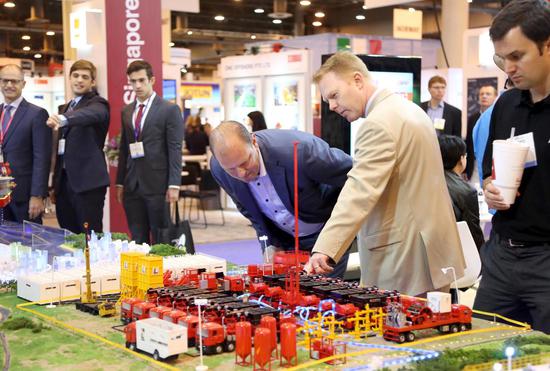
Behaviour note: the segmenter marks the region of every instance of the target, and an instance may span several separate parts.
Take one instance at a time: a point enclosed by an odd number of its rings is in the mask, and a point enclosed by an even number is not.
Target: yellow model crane
[[[86,291],[85,295],[81,295],[81,299],[80,302],[76,303],[76,309],[103,317],[111,316],[116,314],[116,309],[115,304],[107,301],[98,303],[95,293],[92,291],[91,282],[90,256],[89,249],[89,234],[88,223],[84,223],[85,237],[85,250],[84,250],[86,269]]]

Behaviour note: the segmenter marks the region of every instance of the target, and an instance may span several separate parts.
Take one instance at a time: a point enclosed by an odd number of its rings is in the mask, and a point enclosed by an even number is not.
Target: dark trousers
[[[87,222],[89,226],[89,230],[98,233],[103,231],[102,227],[103,211],[105,201],[106,187],[101,187],[84,192],[76,193],[71,186],[66,175],[65,170],[63,170],[61,175],[59,192],[56,195],[56,214],[58,222],[61,228],[67,229],[74,233],[84,233],[83,223]]]
[[[12,221],[16,222],[21,223],[25,220],[38,224],[42,224],[42,217],[41,215],[34,219],[29,219],[28,208],[29,210],[29,201],[25,202],[16,202],[12,200],[4,209],[4,220]]]
[[[169,205],[165,200],[165,194],[151,195],[144,195],[138,190],[130,192],[124,192],[124,198],[123,202],[128,224],[132,238],[136,243],[145,243],[152,244],[161,242],[159,233],[161,229],[167,228],[169,223]]]
[[[483,245],[480,252],[482,263],[482,278],[475,298],[474,309],[496,313],[509,318],[531,324],[534,329],[550,334],[550,246],[512,247],[506,240],[502,240],[494,232],[488,242]]]

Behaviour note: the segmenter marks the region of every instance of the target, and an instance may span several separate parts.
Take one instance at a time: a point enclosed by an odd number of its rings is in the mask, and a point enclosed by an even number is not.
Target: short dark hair
[[[428,88],[431,88],[432,85],[436,83],[440,83],[445,85],[446,87],[447,83],[446,81],[442,76],[436,75],[432,77],[431,77],[428,83]]]
[[[73,63],[70,69],[69,75],[70,74],[71,75],[74,71],[81,70],[88,70],[90,73],[92,80],[96,80],[96,73],[97,71],[95,65],[91,62],[87,60],[81,59]]]
[[[247,116],[251,119],[252,123],[252,132],[267,129],[267,127],[265,119],[263,114],[259,111],[253,111],[247,114]]]
[[[466,145],[463,139],[457,136],[447,135],[440,135],[438,139],[443,162],[444,170],[452,170],[457,164],[462,156],[466,154]]]
[[[543,44],[550,36],[550,6],[547,0],[513,0],[506,5],[494,18],[489,31],[492,41],[497,41],[502,40],[509,31],[514,28],[519,26],[524,35],[529,39],[536,43],[542,54],[542,48]]]
[[[137,60],[130,63],[127,68],[127,75],[129,75],[133,73],[144,69],[149,80],[153,77],[153,71],[152,67],[150,63],[144,60]]]

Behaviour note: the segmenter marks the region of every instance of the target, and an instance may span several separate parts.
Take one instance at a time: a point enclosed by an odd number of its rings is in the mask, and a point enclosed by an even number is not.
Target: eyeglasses
[[[0,83],[3,85],[7,85],[11,83],[12,85],[16,85],[20,84],[23,80],[17,79],[0,79]]]

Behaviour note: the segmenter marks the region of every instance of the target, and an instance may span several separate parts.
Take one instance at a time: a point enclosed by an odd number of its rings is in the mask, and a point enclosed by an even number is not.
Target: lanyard
[[[5,134],[9,129],[13,120],[15,113],[16,110],[14,109],[9,121],[6,126],[5,132],[2,127],[0,130],[0,146],[3,145],[4,138]],[[0,126],[3,121],[6,110],[4,106],[0,118]],[[14,108],[16,107],[11,107]]]
[[[147,100],[144,107],[143,108],[142,115],[140,121],[140,132],[144,131],[143,130],[143,123],[150,103],[153,97],[153,95],[151,95]],[[139,108],[138,109],[138,110],[133,113],[133,123],[135,142],[139,141],[138,140],[138,134],[136,131],[136,123],[137,117],[139,110]],[[139,106],[139,104],[144,104],[139,102],[136,98],[136,107],[139,107]]]

